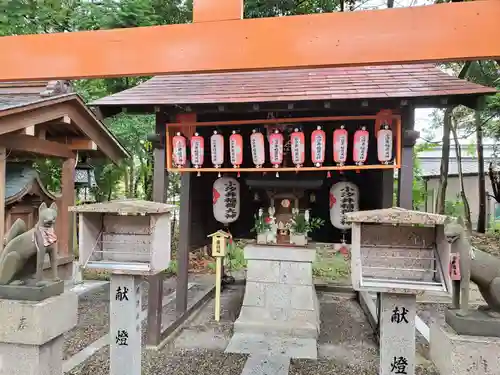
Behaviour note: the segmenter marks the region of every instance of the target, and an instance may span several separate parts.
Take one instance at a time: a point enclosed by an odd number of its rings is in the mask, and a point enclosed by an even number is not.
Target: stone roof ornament
[[[69,80],[52,80],[47,83],[45,90],[40,92],[40,96],[44,98],[49,97],[66,94],[74,92],[73,86]]]

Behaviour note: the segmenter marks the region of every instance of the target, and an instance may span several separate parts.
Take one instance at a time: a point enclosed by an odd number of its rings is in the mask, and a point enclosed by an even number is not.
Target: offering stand
[[[173,206],[165,204],[138,200],[123,200],[72,207],[71,211],[80,213],[79,239],[80,238],[79,248],[84,268],[111,271],[110,293],[110,375],[141,375],[141,284],[144,276],[150,276],[166,270],[170,263],[171,223],[171,211]]]

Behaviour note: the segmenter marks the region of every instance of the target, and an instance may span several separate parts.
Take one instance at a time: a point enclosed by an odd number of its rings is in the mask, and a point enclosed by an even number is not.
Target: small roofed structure
[[[449,219],[447,216],[392,207],[393,208],[355,212],[346,214],[346,220],[352,223],[351,246],[351,275],[353,287],[357,291],[415,294],[428,291],[449,294],[451,293],[451,281],[448,269],[450,258],[450,247],[446,240],[444,232],[444,226]]]
[[[80,158],[88,157],[95,158],[106,158],[116,163],[130,155],[92,111],[85,104],[79,95],[75,93],[69,81],[35,81],[33,82],[0,82],[0,195],[2,203],[0,205],[0,217],[3,221],[5,215],[4,198],[6,194],[6,160],[31,161],[37,157],[52,157],[62,159],[61,196],[58,202],[58,221],[60,225],[58,229],[58,257],[72,261],[74,215],[68,211],[68,207],[74,204],[75,194],[74,175],[76,166]],[[5,223],[0,222],[0,238],[4,237]]]
[[[61,197],[47,190],[40,179],[38,172],[34,169],[30,163],[18,163],[8,162],[6,170],[5,205],[5,231],[7,231],[18,218],[23,220],[29,228],[33,226],[38,219],[38,207],[44,201],[49,207],[53,202],[57,202]],[[61,224],[57,221],[56,225]]]

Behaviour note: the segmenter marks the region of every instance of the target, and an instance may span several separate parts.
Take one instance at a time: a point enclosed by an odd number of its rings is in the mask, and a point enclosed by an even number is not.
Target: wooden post
[[[64,256],[68,256],[73,253],[73,218],[74,213],[68,211],[69,207],[74,205],[75,199],[74,170],[75,170],[76,158],[68,158],[63,162],[62,171],[62,188],[61,190],[62,196],[60,200],[60,207],[58,207],[58,220],[61,224],[59,228],[61,232],[58,235],[58,253],[59,257]]]
[[[187,309],[188,277],[189,263],[189,254],[191,230],[191,178],[192,172],[182,173],[181,180],[180,211],[179,242],[177,256],[177,265],[178,269],[177,274],[176,297],[176,313],[183,314]],[[196,122],[196,114],[178,114],[176,119],[178,123],[187,122]],[[195,129],[184,129],[184,135],[189,138],[194,132]]]
[[[5,181],[6,167],[6,163],[7,155],[5,147],[0,147],[0,253],[3,249],[3,241],[5,233],[5,187],[6,179]]]
[[[160,344],[161,337],[162,315],[162,308],[164,273],[148,277],[149,287],[148,295],[147,330],[147,335],[146,340],[148,346],[156,346]],[[168,180],[165,176],[168,175],[165,169],[165,148],[154,148],[154,155],[153,190],[153,201],[163,203],[165,200],[165,189],[167,188]],[[155,132],[161,136],[165,133],[165,118],[163,113],[156,113],[156,123]]]
[[[398,184],[398,206],[409,210],[413,209],[413,165],[414,167],[413,158],[413,148],[417,139],[419,136],[419,132],[413,130],[414,126],[414,106],[408,106],[403,108],[402,113],[402,127],[403,131],[401,168],[399,169]]]

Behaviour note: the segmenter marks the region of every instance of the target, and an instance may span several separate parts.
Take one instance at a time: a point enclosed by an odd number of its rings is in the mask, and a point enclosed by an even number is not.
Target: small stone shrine
[[[353,288],[358,291],[380,293],[379,307],[380,351],[380,375],[406,374],[415,375],[415,333],[416,295],[428,292],[447,294],[451,293],[451,281],[448,268],[450,258],[449,247],[444,234],[444,225],[447,220],[446,216],[394,208],[350,213],[346,215],[346,221],[352,223],[351,272]]]
[[[80,213],[79,248],[84,268],[99,269],[111,272],[110,289],[110,375],[141,375],[141,284],[144,276],[154,275],[168,268],[170,263],[171,225],[171,213],[173,206],[161,203],[137,200],[122,200],[71,207],[69,210]]]

